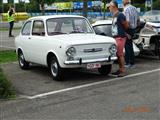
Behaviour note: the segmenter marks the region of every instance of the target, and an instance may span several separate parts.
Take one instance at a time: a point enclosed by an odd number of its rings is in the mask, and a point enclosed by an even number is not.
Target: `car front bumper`
[[[67,61],[64,62],[65,65],[73,65],[74,64],[78,65],[90,63],[103,62],[109,62],[117,60],[117,59],[116,55],[115,57],[101,58],[96,59],[84,60],[80,58],[79,60],[75,60]]]

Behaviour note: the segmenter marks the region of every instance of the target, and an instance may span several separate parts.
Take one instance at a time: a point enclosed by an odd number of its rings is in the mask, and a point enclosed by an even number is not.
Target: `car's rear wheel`
[[[63,68],[61,68],[56,57],[51,57],[50,60],[50,65],[49,65],[52,77],[53,77],[53,80],[62,80],[63,78]]]
[[[100,67],[102,68],[98,68],[98,72],[102,75],[108,75],[111,71],[112,65],[104,65],[102,66]]]
[[[19,51],[18,54],[18,59],[19,65],[21,69],[28,69],[29,67],[29,62],[26,61],[24,55],[22,51]]]

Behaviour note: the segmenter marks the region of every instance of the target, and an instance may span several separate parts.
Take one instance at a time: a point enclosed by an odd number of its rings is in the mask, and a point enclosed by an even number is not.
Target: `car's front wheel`
[[[21,69],[28,69],[29,67],[29,62],[26,61],[24,55],[22,51],[19,51],[18,54],[18,59],[19,65]]]
[[[50,60],[50,67],[49,65],[51,73],[51,74],[53,78],[53,80],[62,80],[63,78],[63,68],[61,68],[56,57],[51,57]]]
[[[102,68],[98,68],[98,72],[102,75],[108,75],[111,71],[112,65],[104,65],[102,66],[100,67]]]

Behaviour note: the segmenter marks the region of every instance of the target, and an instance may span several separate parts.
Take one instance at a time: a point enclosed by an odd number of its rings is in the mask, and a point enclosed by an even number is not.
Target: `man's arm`
[[[123,13],[120,15],[120,19],[121,23],[123,26],[126,32],[129,28],[129,23],[126,19],[126,18]]]
[[[127,22],[126,20],[122,22],[122,24],[125,30],[127,31],[129,29],[129,25],[128,20]]]

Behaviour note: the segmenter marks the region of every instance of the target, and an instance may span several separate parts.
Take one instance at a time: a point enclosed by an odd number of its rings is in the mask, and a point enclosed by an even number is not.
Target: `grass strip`
[[[17,61],[17,56],[15,51],[13,50],[8,50],[6,51],[0,51],[0,64],[5,63],[13,62]]]
[[[13,89],[11,82],[8,80],[7,79],[3,72],[1,68],[0,69],[0,99],[12,99],[16,97],[15,92]]]

